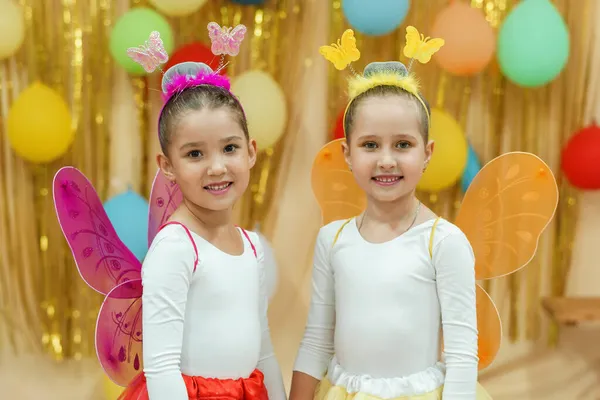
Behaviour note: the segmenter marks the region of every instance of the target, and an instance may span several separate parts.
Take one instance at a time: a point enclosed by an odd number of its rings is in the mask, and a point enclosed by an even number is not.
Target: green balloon
[[[504,75],[513,82],[524,87],[536,87],[544,85],[554,79],[564,68],[568,59],[570,46],[568,29],[561,15],[551,2],[547,0],[522,0],[508,15],[501,26],[498,38],[497,55],[500,67]]]
[[[129,73],[133,75],[144,75],[146,72],[141,65],[132,60],[127,54],[127,49],[131,47],[138,47],[144,44],[149,38],[151,31],[158,31],[164,44],[165,49],[169,54],[172,50],[174,45],[172,29],[167,20],[155,11],[148,8],[140,7],[131,9],[121,16],[115,24],[110,35],[110,52],[115,61]]]

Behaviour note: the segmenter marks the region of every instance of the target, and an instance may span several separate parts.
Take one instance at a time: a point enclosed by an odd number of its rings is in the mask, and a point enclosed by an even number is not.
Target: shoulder
[[[442,218],[440,218],[437,224],[432,227],[432,231],[433,239],[431,245],[434,254],[441,249],[447,248],[451,248],[455,250],[460,251],[461,248],[472,254],[472,250],[471,245],[467,237],[461,229],[456,225]]]
[[[164,227],[157,233],[151,244],[145,259],[144,262],[145,262],[154,258],[168,258],[172,260],[182,259],[183,258],[187,260],[195,257],[195,249],[193,239],[182,225],[172,224]]]
[[[454,235],[461,236],[466,239],[466,237],[460,228],[456,225],[445,219],[440,217],[437,223],[433,222],[432,226],[435,231],[434,234],[439,237],[439,239],[449,236]]]
[[[255,231],[246,230],[242,228],[240,228],[244,240],[249,240],[251,244],[258,248],[258,247],[262,247],[261,236],[262,235]]]
[[[337,231],[345,225],[353,220],[353,218],[349,218],[351,219],[336,220],[329,223],[321,227],[320,231],[325,232],[332,232],[337,233]]]
[[[247,231],[241,228],[239,228],[242,234],[242,238],[244,242],[249,241],[249,246],[255,250],[256,254],[251,256],[252,260],[252,264],[257,266],[260,275],[261,285],[268,281],[270,272],[269,268],[272,268],[274,264],[273,262],[274,256],[273,251],[265,237],[260,233],[253,231]],[[247,258],[248,262],[251,259]],[[245,247],[247,250],[246,244]]]
[[[352,221],[352,219],[346,219],[344,220],[339,220],[333,221],[328,224],[321,227],[318,234],[317,242],[325,244],[332,245],[335,238],[340,233],[345,229],[346,225]]]
[[[253,231],[248,231],[240,228],[244,241],[249,241],[250,246],[255,253],[254,255],[260,266],[264,260],[265,256],[265,250],[264,245],[265,247],[264,241],[266,240],[260,233]]]
[[[249,242],[250,247],[254,248],[256,251],[256,255],[258,258],[262,258],[264,252],[263,249],[263,238],[261,234],[257,232],[253,231],[246,230],[240,227],[239,226],[239,230],[242,236],[244,243]]]
[[[184,227],[180,225],[173,224],[166,226],[159,231],[155,237],[142,264],[141,276],[145,294],[149,293],[147,289],[151,288],[150,293],[153,289],[168,287],[184,282],[189,283],[196,268],[197,262],[197,253],[196,246]]]

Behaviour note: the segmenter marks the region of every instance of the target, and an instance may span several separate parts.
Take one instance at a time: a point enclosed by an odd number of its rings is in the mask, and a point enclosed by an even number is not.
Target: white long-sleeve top
[[[332,246],[336,234],[344,221],[335,221],[320,229],[314,255],[312,299],[306,329],[297,357],[294,369],[320,379],[324,376],[333,357],[355,387],[361,386],[356,377],[365,377],[365,387],[373,387],[372,380],[380,378],[390,380],[380,386],[394,397],[393,378],[412,377],[421,381],[408,386],[432,388],[431,382],[422,383],[433,376],[431,369],[439,360],[440,326],[443,330],[445,369],[445,379],[440,372],[444,385],[443,400],[474,400],[477,386],[477,338],[474,263],[474,256],[468,240],[458,227],[442,219],[438,222],[433,239],[432,257],[429,252],[429,242],[434,220],[428,221],[414,227],[399,237],[384,243],[376,244],[367,241],[359,234],[355,218],[344,227],[336,243]]]
[[[168,225],[156,235],[142,266],[143,345],[144,372],[147,380],[149,399],[154,400],[188,400],[187,391],[181,374],[211,378],[247,378],[256,367],[263,372],[269,397],[273,400],[285,400],[286,396],[280,369],[272,347],[267,315],[268,303],[263,262],[263,250],[257,234],[248,231],[249,236],[257,251],[256,257],[246,237],[242,236],[245,248],[242,255],[236,256],[225,253],[198,235],[191,233],[198,251],[198,264],[194,272],[195,252],[190,238],[181,225]]]

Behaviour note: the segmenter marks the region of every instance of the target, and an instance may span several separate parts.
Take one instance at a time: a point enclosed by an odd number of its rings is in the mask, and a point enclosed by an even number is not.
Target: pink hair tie
[[[218,72],[214,72],[208,65],[198,62],[184,62],[175,65],[167,70],[162,79],[162,91],[165,102],[175,94],[180,92],[188,88],[203,85],[210,85],[223,88],[228,91],[230,90],[230,82],[228,78]]]

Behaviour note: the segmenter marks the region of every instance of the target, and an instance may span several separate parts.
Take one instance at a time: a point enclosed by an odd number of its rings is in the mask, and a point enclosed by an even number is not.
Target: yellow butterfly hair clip
[[[445,43],[443,39],[424,37],[414,26],[407,26],[406,31],[406,44],[402,53],[411,60],[407,68],[401,61],[375,62],[371,63],[365,67],[363,74],[358,74],[350,64],[360,59],[360,53],[357,48],[354,33],[350,28],[344,31],[340,40],[328,46],[320,46],[319,51],[324,58],[332,63],[337,70],[343,70],[348,66],[354,76],[349,79],[348,86],[349,103],[346,108],[346,113],[354,98],[377,86],[395,86],[413,95],[419,100],[429,117],[429,108],[419,92],[419,85],[417,80],[409,71],[415,59],[424,64],[430,61],[433,54],[437,52]]]
[[[424,35],[419,33],[417,29],[411,25],[406,28],[406,44],[403,50],[403,55],[412,60],[408,67],[409,71],[414,60],[416,60],[423,64],[428,63],[431,59],[432,55],[438,51],[445,43],[444,39],[424,37]]]
[[[321,46],[319,49],[320,54],[324,56],[324,58],[332,63],[336,69],[340,70],[344,69],[353,62],[357,61],[360,57],[360,53],[357,48],[353,30],[347,29],[342,35],[341,39],[330,45]]]

